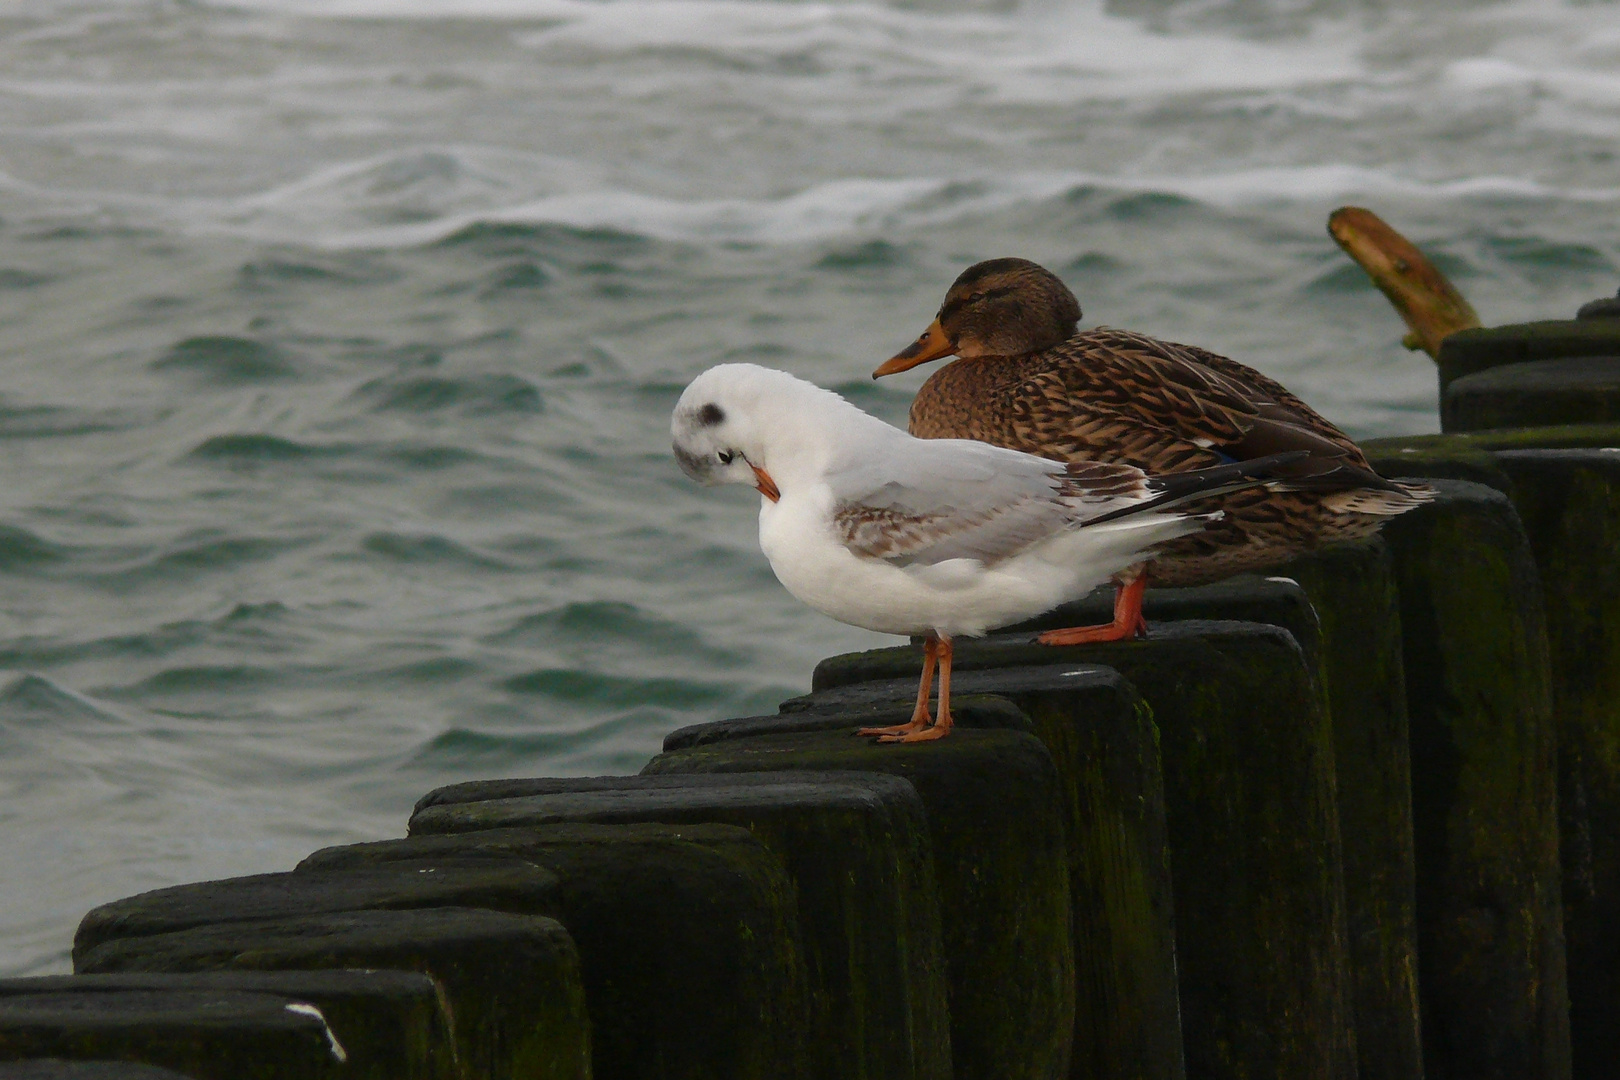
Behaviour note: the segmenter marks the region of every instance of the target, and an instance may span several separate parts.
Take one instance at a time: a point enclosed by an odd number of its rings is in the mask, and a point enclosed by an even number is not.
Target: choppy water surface
[[[898,421],[921,374],[874,387],[865,373],[926,325],[951,278],[971,260],[1018,253],[1059,269],[1096,320],[1214,347],[1279,376],[1359,436],[1434,429],[1430,362],[1400,349],[1396,317],[1324,236],[1326,213],[1346,201],[1370,205],[1430,250],[1490,322],[1561,315],[1620,284],[1620,21],[1615,3],[1431,3],[1422,12],[1350,0],[1014,3],[721,0],[253,0],[243,3],[21,0],[0,13],[0,811],[0,973],[64,971],[72,925],[89,905],[150,886],[286,867],[316,845],[400,834],[410,802],[433,785],[479,776],[635,771],[677,724],[765,710],[804,687],[817,657],[881,640],[806,612],[781,591],[755,548],[750,494],[692,489],[667,459],[667,413],[685,380],[715,361],[745,359],[794,370]]]

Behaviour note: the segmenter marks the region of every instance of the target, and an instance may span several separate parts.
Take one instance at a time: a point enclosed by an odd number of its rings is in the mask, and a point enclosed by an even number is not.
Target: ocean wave
[[[373,410],[428,414],[451,410],[473,414],[517,414],[534,415],[543,412],[544,404],[539,388],[526,378],[510,373],[490,373],[456,376],[409,374],[391,376],[370,381],[356,389],[355,396],[370,402]]]
[[[310,188],[311,205],[277,199],[279,210],[248,215],[193,206],[189,221],[176,227],[242,235],[267,242],[304,244],[319,250],[387,250],[458,244],[526,251],[531,258],[494,271],[485,289],[531,288],[544,283],[545,270],[532,260],[537,250],[636,242],[787,244],[845,241],[845,246],[829,256],[839,269],[891,263],[901,255],[906,234],[1097,193],[1121,199],[1178,200],[1223,211],[1270,204],[1300,203],[1319,206],[1359,200],[1398,199],[1423,202],[1502,201],[1605,203],[1620,201],[1620,186],[1565,186],[1507,173],[1431,179],[1347,162],[1192,173],[1117,175],[1085,171],[1004,172],[935,177],[845,178],[816,183],[777,198],[679,198],[607,187],[560,192],[501,205],[441,213],[405,224],[332,229],[331,216],[355,218]],[[279,347],[247,338],[218,335],[180,341],[155,363],[160,370],[181,370],[219,383],[285,378],[297,373],[296,360]],[[1130,214],[1129,204],[1120,204],[1114,214]]]
[[[99,724],[124,725],[129,721],[118,709],[60,684],[47,677],[32,673],[25,673],[13,677],[0,686],[0,731],[21,724],[31,724],[72,722]]]
[[[1397,198],[1421,201],[1494,200],[1620,202],[1620,188],[1567,188],[1503,174],[1427,181],[1392,171],[1342,163],[1242,170],[1204,175],[1122,177],[1078,172],[944,179],[855,179],[826,182],[779,199],[682,200],[611,190],[552,197],[501,209],[398,228],[350,234],[335,241],[366,246],[414,246],[438,242],[480,226],[559,226],[582,230],[609,229],[666,241],[729,240],[768,244],[801,244],[865,233],[902,233],[1015,210],[1094,189],[1129,196],[1177,197],[1221,210],[1276,203],[1332,204],[1361,199]]]
[[[279,346],[250,338],[228,335],[205,335],[188,338],[176,343],[151,364],[152,370],[181,372],[214,384],[235,385],[294,377],[299,372],[294,359]]]

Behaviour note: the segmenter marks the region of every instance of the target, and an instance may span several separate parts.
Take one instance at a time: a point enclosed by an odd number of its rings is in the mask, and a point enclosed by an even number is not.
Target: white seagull
[[[1217,516],[1172,513],[1181,502],[1265,483],[1256,476],[1302,455],[1290,454],[1155,478],[1132,466],[1104,463],[1065,464],[971,440],[921,440],[860,410],[836,394],[786,373],[749,364],[724,364],[703,372],[685,389],[672,415],[673,452],[685,474],[703,485],[745,483],[760,490],[759,544],[780,582],[799,600],[839,621],[884,633],[925,635],[924,661],[916,708],[909,724],[860,730],[890,743],[943,738],[953,725],[948,705],[953,640],[1031,617],[1091,591],[1138,561],[1155,545],[1198,530]],[[939,717],[931,722],[928,706],[936,664],[939,671]]]

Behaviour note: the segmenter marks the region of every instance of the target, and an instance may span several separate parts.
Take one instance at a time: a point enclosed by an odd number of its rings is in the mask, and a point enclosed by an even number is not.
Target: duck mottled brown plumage
[[[1309,451],[1300,463],[1279,471],[1284,483],[1212,499],[1206,509],[1224,511],[1223,518],[1201,532],[1170,542],[1138,574],[1121,579],[1138,597],[1144,585],[1192,585],[1274,565],[1322,543],[1366,538],[1390,518],[1432,499],[1432,489],[1378,477],[1354,442],[1276,381],[1240,363],[1209,351],[1107,326],[1076,332],[1081,310],[1071,291],[1050,272],[1028,260],[1003,258],[968,267],[951,287],[934,323],[914,344],[877,369],[876,378],[951,354],[960,357],[934,373],[919,390],[910,410],[910,432],[922,438],[970,438],[1067,462],[1101,461],[1131,464],[1154,474],[1187,471],[1289,451]],[[1072,640],[1101,640],[1127,635],[1121,624],[1113,635],[1098,633]],[[1129,631],[1141,629],[1138,610]]]

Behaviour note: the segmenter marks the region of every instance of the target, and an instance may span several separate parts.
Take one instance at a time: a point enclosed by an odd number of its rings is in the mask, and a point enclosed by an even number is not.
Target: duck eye
[[[981,291],[971,294],[968,300],[971,303],[978,303],[985,299],[985,293]]]
[[[730,450],[717,451],[717,458],[721,465],[728,465],[735,459],[735,452]]]

